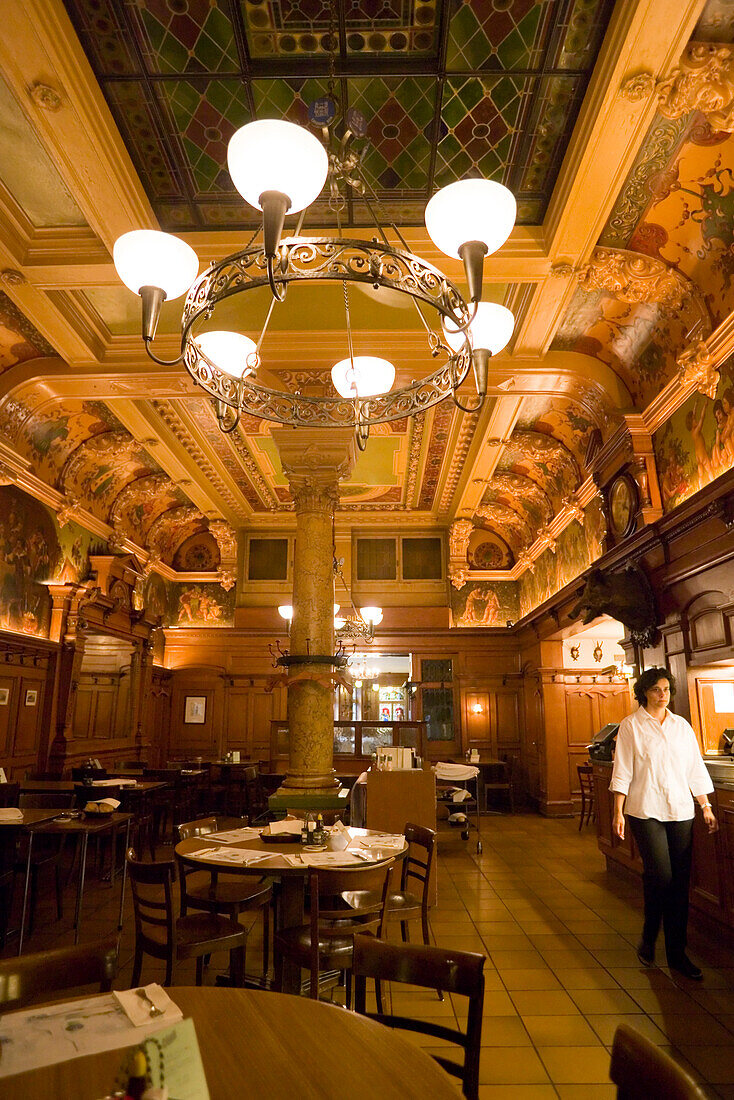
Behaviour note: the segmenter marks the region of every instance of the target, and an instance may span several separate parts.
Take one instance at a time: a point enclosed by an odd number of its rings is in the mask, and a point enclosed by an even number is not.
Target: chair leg
[[[60,865],[58,862],[54,868],[55,872],[55,885],[57,909],[57,919],[61,920],[63,916],[63,895],[62,874]]]
[[[245,968],[245,946],[230,950],[230,977],[232,985],[238,988],[244,986]]]
[[[131,986],[137,986],[140,980],[142,965],[142,950],[136,946],[134,957],[133,968],[131,980]]]
[[[172,956],[169,956],[166,961],[166,973],[164,981],[164,986],[169,986],[172,984],[173,976],[173,971],[174,961]]]
[[[203,956],[199,955],[196,959],[196,985],[201,987],[203,980]]]
[[[262,973],[264,979],[267,975],[268,971],[270,948],[270,904],[262,906],[263,918],[263,964]]]
[[[409,940],[408,921],[401,921],[401,937],[403,942],[406,943],[410,942]]]
[[[378,1014],[383,1014],[382,988],[380,979],[375,978],[375,994],[377,1010]]]
[[[31,868],[30,890],[29,903],[29,912],[28,935],[32,935],[34,928],[37,899],[38,871],[37,867],[33,866]]]

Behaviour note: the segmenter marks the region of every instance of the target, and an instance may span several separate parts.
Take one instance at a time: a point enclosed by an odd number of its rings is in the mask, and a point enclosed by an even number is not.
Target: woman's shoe
[[[643,966],[648,967],[654,966],[654,962],[655,950],[654,945],[649,945],[642,941],[641,940],[637,947],[637,955],[638,959]]]
[[[668,960],[669,968],[674,971],[689,979],[698,981],[703,979],[703,974],[701,969],[697,966],[684,954],[681,958],[674,961]]]

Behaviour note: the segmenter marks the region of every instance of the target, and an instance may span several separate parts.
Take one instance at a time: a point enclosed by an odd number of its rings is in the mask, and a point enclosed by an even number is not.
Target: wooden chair
[[[57,919],[63,919],[63,909],[62,861],[64,852],[64,837],[40,835],[34,837],[31,853],[28,934],[33,933],[38,893],[38,877],[46,868],[53,869],[54,875],[57,911]],[[21,793],[18,800],[20,808],[49,808],[60,809],[71,808],[74,797],[73,791],[63,792]],[[21,837],[14,864],[14,873],[25,875],[27,862],[26,857],[28,838]]]
[[[12,830],[8,832],[0,831],[0,948],[5,946],[10,915],[12,909],[13,897],[15,850],[15,838]],[[19,794],[19,782],[8,782],[0,785],[0,807],[6,808],[18,806]]]
[[[310,918],[308,924],[283,930],[275,934],[276,982],[279,989],[282,983],[281,960],[288,959],[300,963],[301,967],[310,971],[310,995],[312,999],[319,999],[319,971],[348,971],[347,998],[349,1003],[351,988],[350,977],[354,932],[368,932],[381,937],[384,929],[386,905],[394,863],[392,859],[373,868],[311,869],[309,879]]]
[[[477,1100],[484,992],[484,955],[422,945],[394,944],[366,936],[354,935],[352,969],[355,991],[355,1010],[390,1027],[410,1030],[456,1044],[464,1051],[463,1065],[439,1055],[432,1056],[449,1073],[461,1079],[463,1095],[470,1100]],[[375,982],[390,981],[446,990],[469,998],[466,1031],[425,1020],[418,1020],[394,1014],[366,1012],[366,978],[373,978]]]
[[[118,940],[116,936],[111,936],[98,942],[45,951],[8,959],[0,960],[0,1005],[6,1010],[20,1009],[30,1003],[49,1000],[49,995],[62,990],[66,991],[94,984],[98,984],[99,992],[108,992],[117,973],[118,953]]]
[[[196,985],[202,985],[204,956],[219,950],[227,950],[230,954],[230,976],[233,985],[242,986],[244,974],[243,965],[247,931],[236,921],[218,914],[198,913],[175,917],[173,901],[174,862],[145,863],[137,860],[133,848],[127,850],[126,859],[132,894],[135,920],[135,948],[131,986],[139,985],[144,953],[166,961],[165,986],[172,983],[176,964],[183,959],[196,958]]]
[[[650,1040],[628,1025],[620,1023],[614,1035],[610,1068],[610,1078],[617,1087],[617,1100],[704,1100],[706,1094],[682,1067]]]
[[[514,774],[514,757],[507,760],[489,766],[484,784],[484,798],[485,808],[489,805],[489,794],[499,793],[506,797],[510,812],[514,814],[515,810],[514,801],[514,788],[513,784]]]
[[[263,976],[267,973],[269,954],[270,909],[273,896],[272,885],[263,879],[256,880],[213,872],[196,870],[177,856],[180,887],[180,915],[185,916],[188,908],[223,914],[236,921],[241,912],[261,909],[263,918]],[[239,827],[247,823],[239,819],[232,821],[222,820],[215,817],[209,817],[181,824],[177,828],[179,841],[202,836],[228,828]]]
[[[17,807],[19,803],[20,787],[19,782],[7,782],[0,784],[0,807],[4,808]]]
[[[153,803],[155,840],[165,838],[170,820],[172,832],[176,825],[191,818],[191,806],[192,790],[181,773],[181,768],[144,768],[143,778],[164,782],[168,785],[155,795]]]
[[[579,825],[579,832],[584,824],[588,824],[595,816],[594,788],[593,783],[593,767],[590,765],[577,765],[577,771],[579,780],[581,795],[581,805]]]

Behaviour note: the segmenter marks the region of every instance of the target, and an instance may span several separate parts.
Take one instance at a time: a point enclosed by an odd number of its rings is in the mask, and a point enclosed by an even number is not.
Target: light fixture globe
[[[364,621],[373,626],[377,626],[382,622],[383,616],[383,611],[380,607],[374,606],[366,606],[359,609],[360,614]]]
[[[257,209],[262,210],[261,195],[270,192],[280,192],[288,197],[290,212],[298,212],[312,203],[324,186],[328,168],[328,158],[326,150],[316,136],[301,126],[282,120],[267,119],[252,122],[238,129],[230,140],[227,155],[228,169],[234,185],[245,201]]]
[[[257,351],[256,344],[250,338],[239,333],[223,330],[206,332],[197,335],[194,341],[211,363],[224,373],[236,378],[245,377],[253,372],[257,364]]]
[[[388,360],[371,356],[354,356],[353,360],[349,358],[343,359],[332,368],[331,373],[333,383],[340,396],[347,399],[364,398],[386,393],[391,389],[395,378],[395,368]]]
[[[502,184],[484,179],[464,179],[442,188],[430,199],[425,209],[425,222],[429,235],[438,248],[447,255],[457,258],[461,257],[461,249],[464,244],[476,241],[483,243],[487,254],[492,254],[503,245],[511,233],[517,214],[516,202],[513,194]]]
[[[480,302],[477,307],[476,315],[469,326],[469,338],[473,350],[486,349],[493,357],[505,348],[511,339],[514,329],[514,315],[510,310],[499,304],[488,302]],[[445,321],[443,327],[445,337],[448,344],[454,352],[458,352],[463,348],[465,341],[464,332],[453,327]]]
[[[285,620],[289,622],[292,620],[293,616],[294,610],[292,605],[279,605],[277,610],[280,616]]]
[[[113,262],[121,280],[134,294],[140,294],[143,287],[152,287],[161,290],[166,300],[174,299],[185,293],[197,277],[199,264],[197,255],[186,242],[170,234],[152,230],[134,230],[119,236],[113,248]]]

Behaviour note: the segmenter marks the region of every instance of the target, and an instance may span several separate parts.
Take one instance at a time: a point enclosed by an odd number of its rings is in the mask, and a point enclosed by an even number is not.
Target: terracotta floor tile
[[[569,990],[578,989],[616,989],[620,986],[607,970],[597,967],[585,968],[576,966],[556,971],[556,975],[563,987]]]
[[[490,949],[490,957],[493,964],[502,975],[505,971],[515,970],[547,969],[547,965],[540,954],[532,950],[500,950]]]
[[[633,1013],[637,1011],[636,1003],[628,993],[619,989],[579,989],[570,991],[570,996],[583,1014],[625,1013]]]
[[[617,1093],[616,1086],[610,1083],[605,1084],[560,1084],[556,1085],[558,1097],[562,1100],[615,1100]]]
[[[707,1081],[715,1085],[719,1083],[726,1084],[734,1084],[734,1059],[731,1048],[726,1048],[719,1046],[707,1046],[677,1045],[676,1048]]]
[[[547,1046],[598,1046],[600,1042],[599,1037],[582,1016],[561,1016],[543,1015],[535,1016],[523,1014],[522,1020],[536,1048]]]
[[[584,1046],[552,1047],[548,1046],[538,1048],[539,1055],[553,1083],[584,1084],[606,1084],[609,1080],[609,1067],[610,1055],[606,1048],[600,1044],[597,1048]]]
[[[640,1013],[632,1014],[618,1014],[608,1013],[599,1015],[589,1014],[585,1017],[587,1021],[601,1040],[607,1047],[611,1047],[617,1027],[624,1022],[634,1028],[657,1045],[669,1045],[669,1038],[660,1030],[649,1016]]]
[[[548,968],[542,969],[534,969],[506,970],[501,977],[504,985],[510,992],[516,990],[560,990],[561,986],[555,975]]]
[[[532,1041],[519,1016],[503,1015],[504,1016],[484,1017],[483,1021],[481,1045],[485,1047],[532,1046]]]
[[[511,998],[517,1010],[520,1015],[580,1015],[578,1008],[565,991],[558,990],[536,991],[519,990],[511,992]]]
[[[483,1048],[480,1061],[479,1080],[481,1084],[530,1084],[547,1083],[550,1079],[536,1051],[529,1047],[520,1046],[518,1047],[505,1047]]]
[[[479,1085],[479,1100],[557,1100],[557,1092],[551,1084],[498,1085]]]

